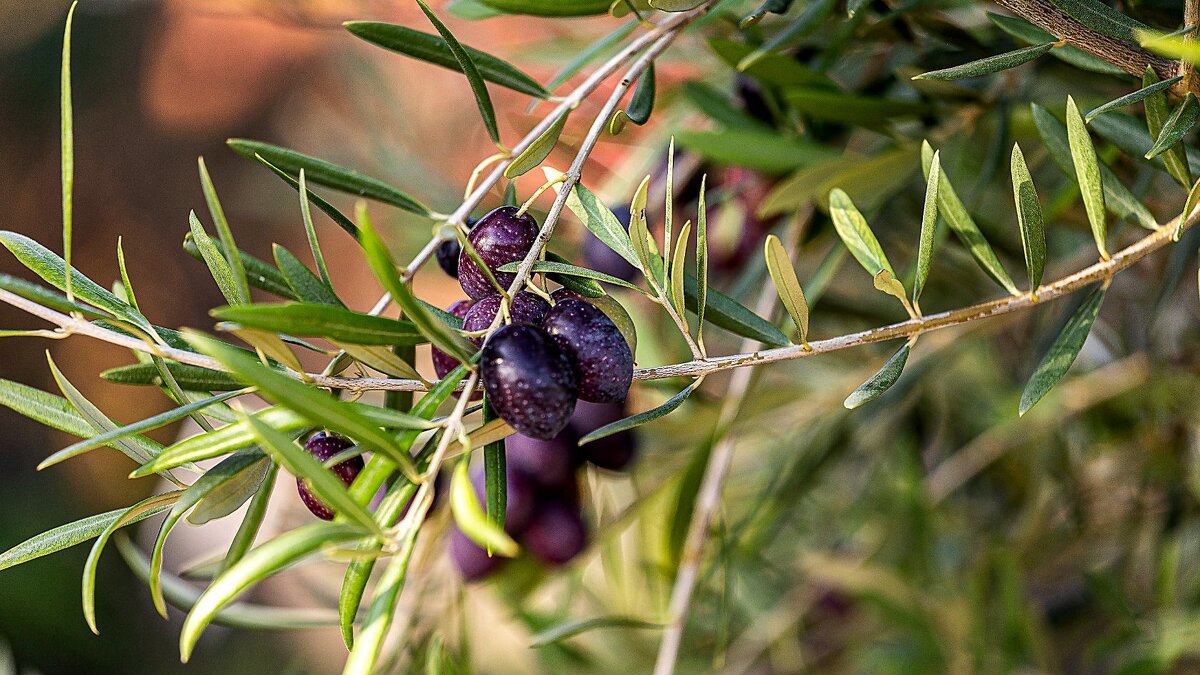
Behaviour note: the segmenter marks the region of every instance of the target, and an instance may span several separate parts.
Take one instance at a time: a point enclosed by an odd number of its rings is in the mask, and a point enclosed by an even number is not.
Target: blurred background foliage
[[[1194,672],[1200,664],[1200,444],[1195,232],[1116,278],[1092,335],[1067,379],[1026,417],[1016,415],[1021,388],[1078,298],[925,336],[897,386],[876,402],[849,413],[840,402],[892,353],[886,345],[759,368],[733,426],[735,463],[704,565],[680,663],[680,672]],[[1014,141],[1023,147],[1046,213],[1050,280],[1096,260],[1077,186],[1056,166],[1034,125],[1031,102],[1061,117],[1068,93],[1086,110],[1140,87],[1139,79],[1054,54],[998,75],[955,82],[912,81],[910,76],[1024,46],[989,2],[797,0],[788,12],[740,29],[738,20],[759,3],[727,2],[657,63],[658,101],[652,122],[603,140],[583,180],[615,204],[627,199],[644,172],[655,172],[661,201],[662,158],[671,135],[678,141],[676,208],[692,215],[700,175],[708,174],[714,285],[752,307],[766,281],[761,240],[771,231],[800,246],[795,261],[813,308],[812,336],[829,337],[905,318],[846,257],[821,206],[830,187],[844,187],[866,214],[901,276],[911,278],[924,191],[918,148],[928,138],[964,202],[1019,286],[1022,253],[1006,163]],[[82,3],[75,24],[77,265],[96,280],[116,278],[113,248],[121,235],[147,311],[162,325],[211,327],[206,310],[222,302],[201,266],[180,251],[187,211],[202,202],[193,162],[204,154],[244,248],[265,258],[272,241],[304,247],[294,192],[223,147],[226,136],[262,138],[380,176],[436,206],[449,205],[489,146],[461,76],[376,50],[345,34],[339,22],[360,17],[420,26],[416,4],[362,0],[168,0]],[[551,573],[518,561],[485,585],[462,587],[429,536],[417,570],[424,579],[401,603],[412,637],[394,669],[440,672],[645,672],[651,667],[660,631],[612,627],[534,648],[530,637],[564,621],[599,616],[661,617],[728,376],[714,376],[676,413],[640,431],[642,456],[631,475],[591,474],[583,481],[595,545],[565,569]],[[102,562],[98,598],[102,638],[87,632],[77,605],[82,548],[8,571],[0,582],[0,634],[22,669],[47,673],[176,673],[178,620],[159,622],[143,587],[114,555]],[[0,222],[48,244],[58,239],[58,61],[65,2],[0,2]],[[0,542],[6,544],[83,515],[131,503],[153,487],[124,480],[127,467],[98,452],[38,476],[33,467],[68,439],[0,409]],[[475,3],[460,0],[447,16],[462,42],[502,55],[545,82],[570,58],[628,18],[462,20]],[[226,630],[203,641],[189,672],[331,672],[343,659],[336,629],[269,637]],[[1186,192],[1158,165],[1140,159],[1140,105],[1107,114],[1094,126],[1101,156],[1161,222],[1180,212]],[[148,417],[166,404],[86,376],[127,361],[121,350],[74,338],[48,347],[87,396],[123,422]],[[1003,294],[943,225],[924,310],[952,309]],[[341,576],[331,564],[300,568],[254,592],[257,603],[330,603]],[[323,224],[333,275],[348,305],[365,310],[378,293],[351,240]],[[622,294],[640,329],[640,365],[687,360],[683,342],[646,339],[672,333],[651,309]],[[0,364],[0,376],[47,388],[43,341],[10,337]],[[425,224],[401,213],[380,214],[395,251],[413,251],[430,235]],[[1141,0],[1119,8],[1165,31],[1181,26],[1181,2]],[[534,120],[519,95],[496,88],[502,133],[524,132]],[[455,300],[456,284],[432,270],[417,277],[418,294],[437,305]],[[678,390],[678,383],[656,381],[634,391],[634,408],[648,408]],[[550,165],[564,166],[588,116],[575,114]],[[553,247],[572,254],[587,242],[569,222]],[[740,352],[737,338],[712,330],[710,353]],[[1134,223],[1115,223],[1113,251],[1142,235]],[[295,500],[279,499],[277,523],[298,522]],[[765,45],[770,47],[742,73],[733,68]],[[24,325],[15,310],[2,309],[4,326]]]

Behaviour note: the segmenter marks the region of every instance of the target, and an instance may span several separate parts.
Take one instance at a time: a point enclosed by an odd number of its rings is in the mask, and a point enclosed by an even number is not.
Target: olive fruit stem
[[[516,217],[522,217],[539,197],[547,190],[557,184],[566,180],[566,174],[561,174],[556,177],[543,183],[533,194],[530,198],[523,203],[516,213]]]

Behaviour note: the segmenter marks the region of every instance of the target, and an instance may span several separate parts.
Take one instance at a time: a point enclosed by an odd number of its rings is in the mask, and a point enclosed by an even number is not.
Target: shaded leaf
[[[626,616],[610,615],[570,621],[555,625],[534,635],[531,639],[531,647],[538,648],[550,645],[597,629],[618,628],[634,628],[659,629],[664,625],[660,622],[650,621]]]
[[[897,353],[892,356],[878,372],[860,386],[845,399],[844,407],[848,409],[854,409],[879,397],[894,385],[901,375],[911,350],[911,344],[905,344]]]
[[[1165,121],[1153,146],[1145,155],[1145,159],[1151,159],[1177,144],[1192,127],[1200,116],[1200,106],[1194,94],[1189,92],[1183,101],[1175,109],[1169,118]]]
[[[239,304],[250,302],[246,272],[240,256],[236,253],[238,249],[227,219],[202,156],[198,161],[201,183],[206,203],[217,230],[219,239],[222,245],[221,250],[230,270],[234,288]]]
[[[830,192],[829,210],[838,235],[860,264],[874,277],[882,270],[888,270],[894,277],[894,270],[865,219],[855,206],[848,195],[841,189],[836,188]]]
[[[500,140],[493,105],[482,76],[471,55],[463,47],[449,30],[432,11],[423,0],[417,0],[417,4],[441,36],[446,46],[451,52],[461,71],[466,77],[474,95],[476,103],[490,136],[494,143],[499,144]]]
[[[211,310],[210,314],[218,320],[233,322],[243,326],[304,337],[323,337],[347,343],[371,345],[423,344],[426,339],[412,322],[358,313],[344,308],[317,304],[296,303],[292,304],[259,304],[236,307],[221,307]]]
[[[1134,44],[1138,43],[1135,32],[1149,27],[1096,0],[1050,0],[1054,5],[1083,25],[1110,37]]]
[[[724,129],[717,131],[678,130],[675,136],[680,145],[695,151],[720,164],[744,166],[773,174],[778,174],[808,166],[818,161],[835,157],[840,154],[824,146],[808,141],[795,139],[772,130],[752,129]]]
[[[247,272],[247,281],[252,286],[284,298],[293,300],[298,299],[282,274],[273,266],[240,249],[238,253]],[[204,259],[190,232],[185,237],[183,245],[185,252],[203,263]],[[219,242],[212,242],[217,245],[223,256],[225,252]]]
[[[127,509],[121,508],[80,519],[40,533],[16,545],[0,554],[0,570],[7,569],[40,557],[66,549],[96,537],[124,514]],[[166,504],[157,509],[140,513],[129,524],[148,518],[166,509]]]
[[[941,179],[940,158],[940,151],[935,151],[930,163],[922,212],[922,223],[919,242],[917,260],[917,269],[913,286],[912,299],[914,303],[918,302],[928,279],[933,253],[938,215],[938,196]]]
[[[706,292],[706,305],[705,318],[707,322],[741,336],[753,339],[774,347],[790,345],[789,339],[775,325],[754,313],[727,295],[709,286]],[[684,281],[686,306],[691,311],[696,311],[699,292],[696,277],[689,272],[685,272]]]
[[[455,522],[463,533],[480,547],[505,557],[514,557],[519,551],[519,546],[503,529],[490,520],[480,504],[468,474],[468,464],[464,461],[459,461],[454,471],[450,488],[450,504]]]
[[[511,179],[523,175],[541,164],[555,147],[558,141],[571,110],[565,110],[557,119],[505,168],[504,177]]]
[[[238,305],[243,304],[239,289],[232,270],[221,251],[207,234],[193,211],[189,213],[189,222],[191,238],[196,245],[211,275],[229,305]]]
[[[1018,414],[1023,415],[1039,401],[1062,379],[1082,348],[1098,315],[1106,290],[1105,286],[1098,286],[1087,295],[1068,321],[1038,365],[1023,391]]]
[[[599,428],[589,433],[578,441],[579,446],[643,425],[660,418],[680,407],[687,398],[702,382],[702,378],[696,380],[686,388],[669,399],[664,403],[654,408],[617,421]]]
[[[1023,246],[1031,292],[1035,293],[1042,282],[1046,255],[1046,247],[1043,217],[1039,199],[1023,154],[1019,145],[1014,144],[1011,157],[1011,172],[1015,202]]]
[[[190,365],[167,362],[166,365],[172,376],[183,389],[189,391],[225,391],[242,388],[244,384],[234,376],[228,373]],[[113,368],[100,373],[101,378],[109,382],[132,385],[145,385],[164,386],[161,375],[154,363],[141,363]]]
[[[611,0],[478,0],[484,5],[506,13],[556,17],[571,16],[586,16],[606,13]]]
[[[649,119],[654,108],[656,92],[655,70],[652,62],[641,75],[626,111],[627,118],[636,125],[644,125]]]
[[[1072,45],[1065,45],[1048,52],[1052,56],[1081,69],[1108,75],[1127,76],[1125,71],[1103,60]],[[1008,34],[1027,43],[1037,44],[1056,40],[1055,36],[1028,22],[1018,18],[1000,15],[988,12],[988,19]]]
[[[922,73],[913,77],[914,80],[953,80],[983,76],[1007,70],[1031,61],[1049,52],[1055,45],[1054,41],[1043,43],[984,58],[954,67]]]
[[[1089,111],[1084,117],[1085,121],[1089,123],[1095,118],[1107,112],[1137,103],[1158,92],[1164,91],[1183,79],[1183,76],[1176,76],[1169,79],[1154,83],[1101,105]]]
[[[1156,142],[1169,117],[1169,111],[1166,92],[1155,92],[1144,99],[1144,106],[1147,129],[1151,138]],[[1170,175],[1183,186],[1189,186],[1191,182],[1191,171],[1188,160],[1186,149],[1183,145],[1172,145],[1162,156],[1164,165]],[[1143,76],[1143,86],[1149,86],[1160,81],[1153,68],[1148,66]]]
[[[464,72],[452,49],[443,37],[418,31],[396,24],[368,21],[349,21],[342,25],[352,34],[372,44],[459,72]],[[463,45],[462,49],[469,55],[483,79],[522,93],[541,98],[548,98],[551,94],[535,80],[509,63],[485,52]]]
[[[1069,143],[1076,175],[1096,244],[1102,258],[1106,259],[1110,257],[1106,249],[1107,226],[1105,212],[1105,203],[1098,158],[1084,122],[1072,97],[1068,96],[1066,121]]]
[[[534,263],[532,267],[532,272],[539,272],[564,276],[579,277],[601,281],[614,285],[632,289],[639,290],[634,284],[608,274],[566,263],[548,260]],[[515,272],[520,267],[520,262],[511,262],[496,269],[500,272]]]
[[[809,324],[809,308],[793,266],[780,239],[773,234],[768,236],[765,245],[765,256],[767,267],[781,301],[797,327],[802,345],[806,344]]]
[[[278,244],[273,244],[273,251],[274,258],[288,285],[297,297],[305,303],[327,305],[337,307],[344,307],[344,305],[331,288],[288,250]]]
[[[621,222],[596,195],[580,183],[576,183],[566,201],[566,206],[572,211],[585,227],[610,248],[636,268],[642,269],[642,264],[632,246],[629,233]],[[543,169],[549,181],[562,174],[548,169]],[[562,189],[560,184],[554,186],[556,192]]]

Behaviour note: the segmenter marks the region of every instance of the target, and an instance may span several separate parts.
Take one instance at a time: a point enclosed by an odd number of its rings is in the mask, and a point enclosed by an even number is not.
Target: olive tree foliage
[[[1084,655],[1057,644],[1058,616],[1025,585],[1045,562],[989,528],[996,510],[1020,504],[1031,542],[1059,533],[1028,501],[1076,515],[1079,547],[1108,530],[1088,528],[1073,469],[1097,469],[1069,449],[1008,468],[1025,476],[1019,489],[1004,481],[980,498],[960,497],[1022,435],[1048,434],[1145,379],[1154,340],[1106,347],[1128,354],[1088,373],[1070,369],[1099,323],[1116,275],[1139,264],[1138,281],[1116,298],[1114,325],[1153,323],[1178,301],[1197,246],[1198,162],[1188,135],[1199,117],[1195,4],[1139,3],[1131,15],[1098,0],[879,2],[798,0],[457,0],[438,12],[416,0],[428,21],[419,27],[350,20],[346,36],[464,75],[454,105],[475,106],[492,141],[458,204],[436,204],[358,171],[262,140],[232,139],[229,146],[295,190],[314,268],[278,246],[271,259],[241,249],[202,159],[198,165],[205,201],[178,227],[185,252],[207,267],[227,304],[212,310],[213,332],[158,327],[127,274],[97,283],[72,267],[72,229],[71,14],[66,17],[62,67],[63,241],[38,243],[14,231],[0,232],[0,242],[35,277],[0,275],[0,299],[51,325],[3,333],[110,342],[131,350],[131,364],[100,374],[110,382],[156,390],[172,407],[148,419],[120,425],[84,397],[51,360],[58,394],[0,380],[0,403],[82,440],[47,456],[43,468],[107,446],[133,460],[132,479],[154,477],[165,490],[127,507],[63,525],[0,552],[0,570],[94,539],[83,580],[83,613],[94,631],[95,564],[110,541],[148,585],[147,599],[166,617],[168,604],[186,611],[179,650],[185,662],[212,622],[256,630],[339,626],[347,646],[345,673],[371,673],[397,663],[466,668],[470,649],[429,621],[395,620],[431,579],[420,551],[440,537],[432,511],[437,474],[452,473],[450,519],[490,555],[523,558],[505,530],[504,440],[514,428],[471,397],[482,385],[477,340],[506,324],[513,295],[562,287],[611,308],[637,357],[631,415],[578,439],[584,445],[636,427],[663,445],[645,479],[597,514],[596,540],[579,562],[555,571],[528,564],[497,582],[545,663],[582,668],[627,662],[664,674],[686,667],[752,668],[790,641],[813,660],[842,658],[867,669],[1057,668],[1077,657],[1105,665],[1172,667],[1195,649],[1177,637],[1196,627],[1196,579],[1180,570],[1180,558],[1196,548],[1194,483],[1177,483],[1177,528],[1130,529],[1153,539],[1151,560],[1120,552],[1079,563],[1083,610],[1102,614],[1107,637]],[[466,244],[468,219],[503,203],[534,213],[541,231],[523,259],[487,272],[503,303],[489,329],[472,334],[458,318],[415,297],[410,282],[448,241]],[[575,16],[604,16],[612,31],[575,51],[549,83],[454,35],[456,23],[523,14],[531,32]],[[322,557],[346,565],[337,607],[294,610],[238,602],[247,589],[295,564]],[[228,516],[249,502],[236,536],[201,587],[163,568],[163,549],[173,528]],[[587,162],[593,147],[654,120],[639,140],[666,158],[655,176],[621,176],[625,194],[607,192]],[[353,236],[384,294],[369,312],[348,308],[339,297],[318,237]],[[299,478],[337,517],[259,538],[271,490],[280,469]],[[564,228],[584,228],[636,272],[629,281],[548,251]],[[319,429],[349,438],[366,464],[347,488],[296,442]],[[434,233],[426,246],[399,259],[382,241],[369,213],[396,209],[426,220]],[[499,86],[529,97],[538,120],[520,139],[502,136],[490,92]],[[979,341],[1010,313],[1062,317],[1024,323],[998,362]],[[563,612],[536,610],[523,601],[557,576],[578,578]],[[1157,569],[1149,594],[1123,588],[1113,558]],[[417,370],[416,349],[429,344],[457,365],[439,380]],[[143,434],[187,418],[203,431],[164,447]],[[753,254],[718,261],[712,242],[731,225]],[[1141,405],[1194,403],[1194,388],[1165,386]],[[464,478],[471,457],[485,457],[486,490],[479,500]],[[700,75],[667,84],[664,67],[681,58],[702,64]],[[119,530],[157,526],[154,548],[140,551]],[[580,649],[606,636],[636,642],[637,650]],[[576,156],[566,167],[546,163],[567,139]],[[300,351],[318,354],[328,366],[305,373]],[[608,492],[601,477],[586,483],[596,501]],[[634,520],[663,531],[630,537]],[[743,444],[762,452],[751,461],[733,454]],[[360,199],[350,213],[333,192]],[[738,503],[722,499],[737,475]]]

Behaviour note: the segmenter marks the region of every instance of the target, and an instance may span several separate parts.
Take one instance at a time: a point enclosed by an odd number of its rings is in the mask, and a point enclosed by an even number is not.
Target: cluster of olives
[[[510,322],[489,335],[473,338],[482,348],[480,370],[484,390],[495,413],[520,434],[543,441],[555,438],[567,427],[578,400],[595,403],[623,403],[633,378],[633,354],[622,333],[603,311],[579,296],[560,288],[552,297],[553,304],[536,294],[524,290],[513,295],[507,309]],[[534,218],[506,205],[477,220],[467,239],[500,287],[511,286],[516,274],[497,271],[505,264],[523,260],[533,246],[540,230]],[[456,275],[463,290],[471,299],[453,303],[447,311],[462,318],[464,331],[480,333],[492,327],[503,301],[494,285],[466,251],[460,249],[456,265],[449,264],[452,246],[438,250],[438,258],[445,270]],[[447,355],[434,351],[434,364],[440,378],[456,364]]]

